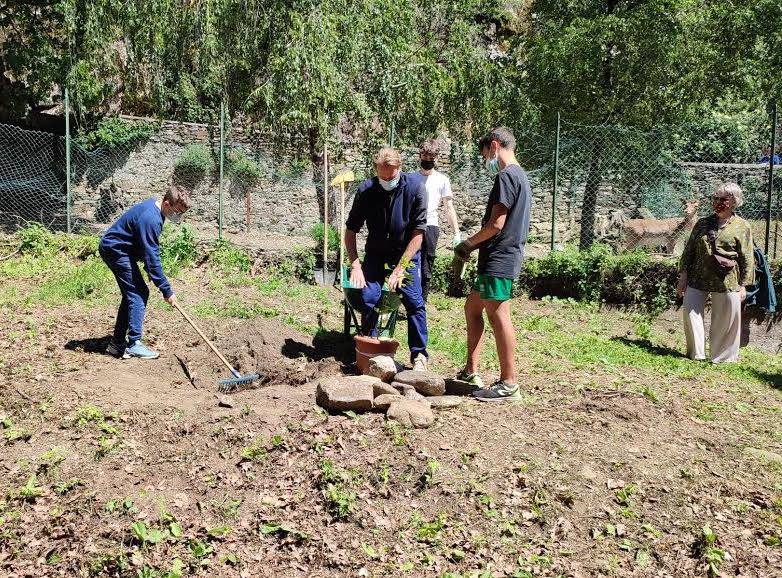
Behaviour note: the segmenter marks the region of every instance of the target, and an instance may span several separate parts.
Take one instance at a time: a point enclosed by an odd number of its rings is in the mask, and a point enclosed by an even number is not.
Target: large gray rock
[[[391,404],[402,400],[403,398],[396,392],[393,394],[382,394],[374,398],[373,403],[373,409],[377,411],[385,411],[389,408]]]
[[[421,394],[429,396],[437,396],[445,394],[445,381],[443,377],[431,371],[425,371],[405,370],[396,374],[394,378],[395,382],[411,385]]]
[[[464,397],[449,395],[445,395],[443,396],[436,396],[425,398],[433,409],[445,409],[457,407],[464,401]]]
[[[387,419],[396,421],[405,426],[419,428],[426,428],[432,425],[435,420],[434,414],[428,404],[406,399],[402,399],[391,404],[386,414]]]
[[[426,399],[424,396],[417,392],[413,386],[396,382],[392,382],[391,386],[402,396],[407,399],[415,401],[422,401]]]
[[[326,378],[319,381],[316,390],[316,403],[320,406],[333,411],[343,411],[350,410],[358,412],[371,410],[374,396],[373,389],[373,382],[367,380],[365,376],[349,376],[340,378],[336,377]]]
[[[376,377],[387,383],[391,382],[396,374],[400,369],[399,365],[391,356],[376,356],[368,359],[366,374]]]
[[[375,397],[385,394],[394,395],[401,395],[401,393],[391,385],[383,382],[379,382],[373,385],[373,392]]]

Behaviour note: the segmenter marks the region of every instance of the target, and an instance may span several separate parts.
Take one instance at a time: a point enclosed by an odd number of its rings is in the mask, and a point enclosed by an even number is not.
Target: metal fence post
[[[777,108],[775,100],[771,105],[770,115],[771,119],[771,148],[769,156],[769,165],[767,191],[766,216],[766,228],[764,252],[768,255],[770,243],[771,219],[773,184],[774,157],[776,145]]]
[[[71,195],[71,149],[70,126],[69,117],[70,117],[69,94],[67,85],[64,90],[65,137],[66,183],[66,230],[69,235],[72,231],[71,218],[71,206],[72,202]]]
[[[219,172],[218,195],[218,239],[222,241],[223,235],[223,187],[224,165],[224,127],[225,105],[224,101],[221,101],[220,122]]]
[[[559,154],[561,122],[559,110],[557,113],[557,123],[555,145],[554,170],[553,190],[552,199],[551,234],[550,248],[551,252],[555,250],[556,234],[556,214],[558,187]]]

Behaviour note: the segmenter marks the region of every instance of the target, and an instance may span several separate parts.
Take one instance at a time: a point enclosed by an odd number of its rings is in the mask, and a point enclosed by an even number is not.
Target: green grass
[[[212,300],[205,300],[198,303],[193,309],[194,313],[200,317],[207,318],[211,317],[224,318],[231,318],[250,319],[260,317],[276,317],[280,315],[280,311],[272,307],[267,307],[257,303],[251,303],[236,297],[229,297],[223,302],[219,302]]]
[[[742,350],[741,362],[734,364],[714,365],[690,360],[676,351],[663,346],[656,346],[644,340],[629,340],[581,331],[573,332],[558,330],[548,332],[541,338],[531,342],[531,351],[539,358],[562,360],[565,365],[574,369],[587,370],[631,367],[650,371],[656,378],[663,377],[694,378],[702,379],[726,377],[751,383],[767,384],[775,381],[773,376],[782,373],[782,361],[777,357],[768,355],[749,347]]]
[[[43,282],[39,288],[33,292],[30,298],[34,301],[38,301],[50,304],[71,304],[77,301],[99,300],[107,296],[114,285],[113,275],[99,257],[89,257],[86,261],[80,264],[65,264],[50,278]]]

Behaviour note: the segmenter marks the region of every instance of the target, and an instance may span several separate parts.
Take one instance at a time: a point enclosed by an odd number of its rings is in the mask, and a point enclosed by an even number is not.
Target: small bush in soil
[[[245,251],[229,242],[224,240],[220,240],[215,242],[213,250],[209,255],[209,264],[226,274],[233,273],[248,273],[250,269],[250,259],[248,255]]]
[[[314,282],[315,252],[313,249],[300,247],[295,249],[293,255],[280,264],[277,271],[280,276],[287,277],[291,277],[303,282],[311,284]]]
[[[310,235],[315,242],[317,248],[322,250],[324,233],[324,223],[317,223],[310,229]],[[339,231],[333,226],[329,224],[328,227],[328,247],[329,251],[337,251],[339,248]]]
[[[161,261],[165,272],[169,275],[177,275],[183,267],[187,267],[195,261],[197,254],[195,230],[189,225],[174,226],[165,224],[161,238],[160,247]]]
[[[716,535],[709,526],[704,526],[701,535],[695,543],[693,548],[696,555],[702,559],[706,567],[708,576],[712,577],[721,576],[720,569],[725,560],[725,551],[718,547],[718,539]]]
[[[323,459],[320,465],[320,475],[319,484],[322,490],[327,509],[335,519],[344,519],[350,516],[354,512],[357,499],[357,494],[352,490],[351,485],[352,478],[349,473],[335,466],[331,460]]]

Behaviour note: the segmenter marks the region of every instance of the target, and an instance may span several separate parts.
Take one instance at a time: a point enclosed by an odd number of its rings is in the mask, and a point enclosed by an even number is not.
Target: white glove
[[[453,237],[452,246],[455,247],[461,242],[461,234],[459,230],[456,230]]]

